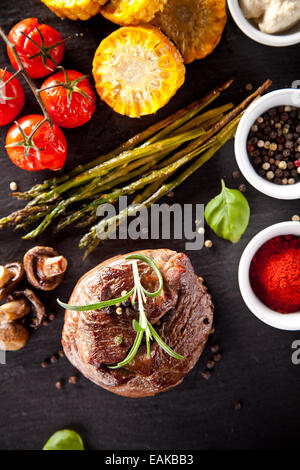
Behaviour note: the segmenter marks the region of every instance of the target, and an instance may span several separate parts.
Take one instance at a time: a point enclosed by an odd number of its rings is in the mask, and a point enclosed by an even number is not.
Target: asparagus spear
[[[222,115],[227,111],[228,111],[234,107],[233,103],[228,103],[224,105],[216,108],[214,108],[198,116],[194,119],[188,122],[184,125],[175,131],[172,135],[178,135],[179,131],[180,133],[185,132],[195,127],[197,127],[207,122],[209,123],[216,118],[219,120]]]
[[[86,217],[87,213],[95,209],[95,204],[93,203],[84,204],[82,208],[71,213],[66,216],[63,221],[60,221],[54,229],[55,234],[56,233],[61,231],[70,225],[85,217],[83,222],[76,225],[78,227],[87,226],[91,220],[93,222],[96,218],[95,214]],[[222,112],[232,108],[234,104],[230,103],[217,108],[216,108],[205,113],[197,118],[196,124],[199,125],[203,123],[204,128],[208,129],[223,117]],[[131,168],[124,166],[123,172],[123,176],[121,175],[116,179],[113,180],[114,187],[123,182],[127,181],[139,175],[139,171],[132,173],[128,173]],[[160,153],[154,162],[154,160],[143,168],[143,172],[147,171],[150,167],[154,165],[155,161],[158,160],[167,155],[169,151]],[[191,120],[185,130],[187,130],[196,126],[191,124],[196,120]],[[103,191],[111,188],[102,187]],[[178,132],[170,134],[173,136],[178,134]],[[142,173],[141,169],[140,173]]]
[[[121,145],[107,154],[99,157],[83,165],[79,165],[65,175],[49,179],[40,184],[36,185],[28,191],[23,193],[17,192],[12,194],[21,199],[30,199],[76,176],[81,173],[110,159],[126,151],[134,149],[137,146],[151,138],[163,128],[163,134],[160,134],[160,137],[169,135],[172,130],[176,129],[182,124],[190,119],[208,105],[219,96],[221,92],[228,88],[232,84],[232,80],[229,80],[222,85],[215,88],[203,97],[155,124],[131,138]],[[156,141],[159,139],[157,134]]]
[[[192,136],[193,131],[187,131],[186,134],[175,136],[160,142],[141,147],[129,152],[124,152],[120,156],[113,158],[99,166],[80,174],[79,176],[70,181],[55,188],[51,191],[45,194],[41,194],[34,199],[30,204],[51,202],[64,192],[70,189],[70,188],[78,186],[89,180],[94,176],[102,176],[107,170],[107,168],[112,167],[120,161],[124,163],[130,159],[136,158],[140,155],[155,152],[156,147],[162,149],[162,146],[172,146],[173,143],[178,146],[178,139],[176,142],[176,138],[180,138],[185,139],[185,135],[187,139],[183,141],[195,139],[190,146],[189,151],[194,149],[205,141],[205,137],[209,138],[217,132],[232,119],[243,109],[245,109],[250,102],[269,87],[271,83],[270,81],[266,81],[263,85],[245,100],[236,108],[227,114],[223,120],[215,125],[209,132],[205,134],[203,139],[201,139],[201,131],[198,139]]]
[[[226,126],[226,127],[219,135],[215,145],[206,152],[187,169],[184,172],[169,183],[163,185],[150,196],[142,201],[139,205],[132,205],[122,211],[117,215],[108,220],[100,221],[98,225],[93,226],[90,230],[80,241],[79,246],[81,249],[85,249],[84,258],[85,258],[98,246],[101,241],[101,235],[107,226],[109,228],[107,232],[105,238],[107,238],[113,229],[126,217],[133,215],[144,207],[148,207],[150,206],[159,199],[173,190],[205,163],[212,158],[215,154],[233,135],[236,129],[241,116],[239,116]]]
[[[142,165],[141,164],[146,162],[149,158],[139,162],[134,162],[129,168],[125,168],[119,173],[120,177],[116,180],[113,175],[109,175],[105,180],[100,183],[98,180],[93,180],[90,184],[83,187],[79,191],[75,192],[65,200],[61,200],[52,210],[45,214],[45,217],[38,227],[33,230],[24,236],[23,239],[29,239],[34,238],[42,233],[57,217],[63,213],[69,205],[76,202],[98,194],[102,191],[107,190],[115,186],[117,182],[133,178],[143,173],[151,166],[152,162]],[[139,168],[128,173],[129,169],[133,169],[137,167]],[[111,180],[113,180],[113,184],[111,184]],[[35,219],[38,220],[40,216]]]
[[[90,202],[86,203],[78,210],[67,215],[62,221],[58,223],[54,230],[56,234],[72,224],[76,222],[98,207],[99,204],[95,203],[95,200]],[[126,174],[119,178],[114,181],[114,186],[117,186],[122,183],[129,180],[133,179],[138,176],[144,173],[151,168],[153,162],[148,162],[150,163],[144,165],[136,170]],[[104,188],[107,190],[112,188]]]
[[[154,171],[138,180],[133,182],[129,185],[115,190],[110,193],[102,195],[99,201],[99,205],[109,202],[110,203],[114,203],[122,194],[131,194],[142,188],[148,184],[167,175],[169,175],[173,173],[183,165],[193,158],[200,152],[197,148],[192,152],[187,154],[177,161],[174,162],[170,165],[159,170]],[[65,211],[68,205],[77,201],[88,198],[93,193],[94,185],[93,181],[89,185],[83,186],[80,190],[76,192],[66,200],[61,200],[51,212],[44,219],[39,226],[24,236],[23,239],[30,239],[35,238],[43,232],[52,222],[56,218]]]
[[[49,205],[44,205],[46,206],[38,206],[26,207],[16,211],[7,216],[0,219],[0,230],[4,228],[5,227],[11,227],[20,222],[24,219],[23,218],[36,213],[39,212],[47,212],[49,209]]]
[[[118,216],[112,218],[107,220],[103,220],[99,223],[90,229],[90,231],[81,239],[80,243],[84,244],[89,247],[85,252],[83,259],[85,259],[91,251],[92,252],[98,246],[100,242],[108,238],[126,218],[130,216],[135,214],[138,209],[144,207],[143,203],[154,193],[156,192],[161,184],[165,178],[163,178],[149,185],[141,194],[138,194],[130,205],[119,213]]]
[[[176,113],[176,119],[170,119],[168,132],[169,138],[162,141],[154,142],[166,134],[159,131],[137,149],[132,150],[135,157],[134,161],[139,165],[145,160],[152,158],[150,150],[156,150],[152,164],[159,160],[161,155],[166,155],[171,152],[170,142],[174,144],[177,138],[177,146],[180,145],[181,130],[189,131],[183,134],[191,136],[191,128],[195,131],[194,126],[202,123],[205,133],[200,128],[198,137],[194,138],[190,137],[192,141],[182,151],[178,152],[156,168],[159,170],[199,148],[206,142],[214,145],[213,137],[237,115],[248,106],[250,102],[258,97],[270,85],[270,81],[266,81],[259,89],[245,100],[235,109],[223,116],[216,113],[226,110],[230,105],[212,110],[197,117],[194,117],[197,113],[191,104],[189,115],[186,108],[180,112]],[[67,199],[58,200],[57,207],[49,212],[49,205],[42,205],[44,195],[40,194],[35,200],[30,202],[26,207],[0,220],[0,229],[6,225],[11,226],[16,224],[27,226],[27,222],[40,220],[43,211],[46,216],[41,225],[36,229],[36,233],[42,232],[56,217],[63,213],[66,207],[73,202],[97,196],[100,192],[114,187],[122,181],[123,176],[128,170],[130,158],[123,153],[111,161],[105,161],[106,156],[100,158],[96,161],[104,161],[104,169],[100,163],[99,168],[91,168],[91,173],[97,175],[96,177],[90,177],[90,171],[87,171],[88,177],[79,190],[76,184],[73,192],[68,192]],[[75,178],[69,182],[71,187],[64,188],[63,192],[73,188]],[[206,103],[213,99],[210,94],[201,101]],[[86,206],[87,212],[82,211],[87,223],[88,206]],[[51,202],[51,191],[44,194]],[[145,135],[150,132],[147,130],[137,136]],[[86,173],[79,174],[79,179]],[[197,103],[201,108],[200,99]],[[140,174],[136,171],[134,177]],[[165,148],[159,152],[158,148]],[[219,91],[212,94],[218,95]],[[55,193],[55,198],[60,196]],[[90,221],[94,217],[93,212]],[[25,220],[24,224],[19,223]],[[99,179],[98,174],[102,175]],[[92,212],[95,208],[91,207]]]
[[[261,86],[253,93],[240,103],[237,107],[230,111],[219,121],[213,126],[203,135],[188,144],[186,148],[181,151],[181,155],[177,154],[176,158],[180,158],[186,151],[191,151],[193,150],[215,135],[223,128],[229,123],[237,116],[244,111],[251,102],[255,100],[268,89],[271,84],[271,80],[266,80],[262,86]],[[172,156],[169,162],[173,161]]]
[[[63,213],[70,204],[90,197],[106,189],[107,182],[108,182],[112,179],[108,177],[103,181],[95,178],[87,185],[83,186],[77,191],[76,191],[69,197],[60,201],[51,212],[46,215],[44,219],[40,224],[40,225],[24,236],[23,239],[30,239],[35,238],[39,235],[58,217]],[[203,129],[195,129],[179,136],[181,140],[183,137],[183,142],[189,139],[189,140],[194,136],[203,134]],[[163,145],[159,147],[156,153],[156,159],[169,152],[169,145]],[[146,159],[143,159],[137,163],[133,161],[132,167],[140,166],[141,162],[144,163]],[[173,142],[178,146],[178,138],[168,139],[168,141],[174,145]],[[152,157],[148,157],[148,161],[150,158],[150,163],[149,167],[153,164]],[[128,171],[128,167],[122,170],[125,175]],[[132,174],[129,174],[130,178],[136,176],[136,173]],[[121,179],[126,180],[128,179],[128,175]],[[144,166],[142,170],[143,172],[146,168]],[[152,144],[157,146],[159,144]],[[113,165],[111,165],[113,169]]]
[[[89,182],[96,177],[100,177],[106,175],[109,171],[118,166],[143,157],[159,153],[163,151],[174,149],[186,142],[195,139],[204,133],[203,128],[198,128],[186,132],[177,136],[166,139],[152,144],[145,147],[140,147],[130,151],[125,151],[120,155],[109,160],[104,163],[82,173],[73,179],[62,184],[47,193],[42,193],[30,202],[29,205],[44,204],[48,202],[52,202],[57,199],[60,195],[69,190],[77,187]]]

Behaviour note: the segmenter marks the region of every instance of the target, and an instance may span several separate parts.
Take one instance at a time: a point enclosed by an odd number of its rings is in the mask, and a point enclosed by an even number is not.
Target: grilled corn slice
[[[162,11],[165,4],[166,4],[167,0],[111,0],[100,10],[104,17],[113,22],[120,25],[137,25],[141,23],[147,23],[152,20],[157,12]]]
[[[226,11],[226,0],[168,0],[163,12],[159,12],[152,22],[161,29],[176,45],[183,55],[185,63],[189,63],[197,59],[202,59],[211,53],[218,44],[220,40],[227,20]]]
[[[182,57],[176,48],[160,30],[152,26],[121,27],[101,42],[95,54],[93,62],[93,73],[97,91],[102,99],[118,113],[132,117],[137,117],[154,113],[160,108],[166,104],[184,82],[185,70]]]
[[[44,4],[58,16],[62,19],[66,18],[66,17],[72,20],[87,20],[98,13],[100,9],[101,5],[105,4],[107,0],[41,0]]]

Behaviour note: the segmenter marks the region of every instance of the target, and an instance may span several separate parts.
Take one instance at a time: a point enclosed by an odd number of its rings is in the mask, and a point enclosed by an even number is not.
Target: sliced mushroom
[[[14,321],[22,318],[26,315],[30,313],[31,309],[30,303],[24,298],[21,298],[16,300],[12,300],[0,306],[0,324]]]
[[[10,294],[15,290],[22,280],[24,276],[24,268],[22,262],[13,262],[7,264],[4,266],[0,266],[0,300],[3,300],[7,298],[9,294]]]
[[[36,246],[27,252],[24,257],[24,266],[28,280],[34,287],[46,291],[55,289],[60,284],[62,280],[68,264],[66,258],[60,255],[51,247],[46,247]]]
[[[17,322],[10,323],[4,323],[0,325],[0,349],[8,351],[15,351],[23,348],[26,344],[29,338],[29,330],[24,324]]]
[[[32,320],[29,326],[36,329],[41,325],[46,316],[46,310],[44,305],[37,295],[30,289],[26,289],[23,291],[18,291],[13,294],[14,299],[26,299],[30,303],[32,316]]]

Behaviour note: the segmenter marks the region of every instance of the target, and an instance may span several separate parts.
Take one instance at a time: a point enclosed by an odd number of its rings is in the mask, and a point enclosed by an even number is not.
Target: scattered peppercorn
[[[292,217],[292,221],[300,221],[300,216],[299,215],[295,215]]]
[[[78,381],[78,377],[76,376],[70,376],[68,380],[68,383],[72,384],[76,384]]]
[[[61,348],[58,352],[59,357],[62,358],[64,357],[64,352]]]
[[[56,314],[52,313],[48,315],[49,320],[52,321],[55,319],[55,315]]]
[[[209,360],[206,365],[207,369],[213,369],[215,365],[215,362],[213,360]]]
[[[232,172],[232,177],[235,179],[239,179],[240,177],[240,172],[237,170],[236,170]]]
[[[238,188],[239,190],[239,191],[243,193],[246,192],[247,188],[245,184],[241,184],[241,186],[240,184]]]
[[[300,182],[300,126],[299,122],[300,116],[299,108],[288,106],[280,106],[275,108],[270,109],[257,119],[251,128],[248,138],[247,145],[248,155],[253,166],[260,176],[277,185],[291,185]]]
[[[208,371],[203,371],[202,370],[201,375],[205,380],[209,380],[211,377],[211,373]]]
[[[239,401],[235,403],[234,408],[235,411],[240,411],[242,407],[241,401],[240,403]]]
[[[42,363],[41,361],[41,366],[42,368],[46,368],[48,366],[48,362],[47,361],[43,361]]]
[[[48,326],[50,322],[47,320],[43,320],[42,325],[44,326]]]
[[[219,352],[220,347],[219,346],[218,344],[214,344],[216,345],[212,345],[210,348],[213,353],[215,353]]]
[[[119,346],[120,345],[122,344],[123,340],[123,339],[122,335],[117,335],[116,337],[115,335],[114,342],[115,344]]]
[[[56,363],[58,360],[58,359],[57,355],[52,355],[50,359],[51,364],[52,363]]]
[[[13,182],[10,183],[10,190],[13,191],[17,191],[18,187],[17,183],[13,181]]]
[[[213,355],[213,359],[215,362],[219,362],[221,360],[222,356],[220,353],[217,353]]]
[[[60,380],[61,381],[57,381],[55,385],[57,389],[62,389],[63,385],[62,381]]]
[[[206,240],[204,244],[206,248],[212,248],[213,244],[211,240]]]

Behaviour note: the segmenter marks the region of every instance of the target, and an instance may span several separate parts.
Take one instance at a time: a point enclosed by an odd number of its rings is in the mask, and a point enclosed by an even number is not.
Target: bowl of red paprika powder
[[[252,313],[263,322],[278,329],[294,331],[300,329],[300,222],[283,222],[271,226],[258,233],[249,243],[242,254],[239,267],[239,286],[244,301]]]

